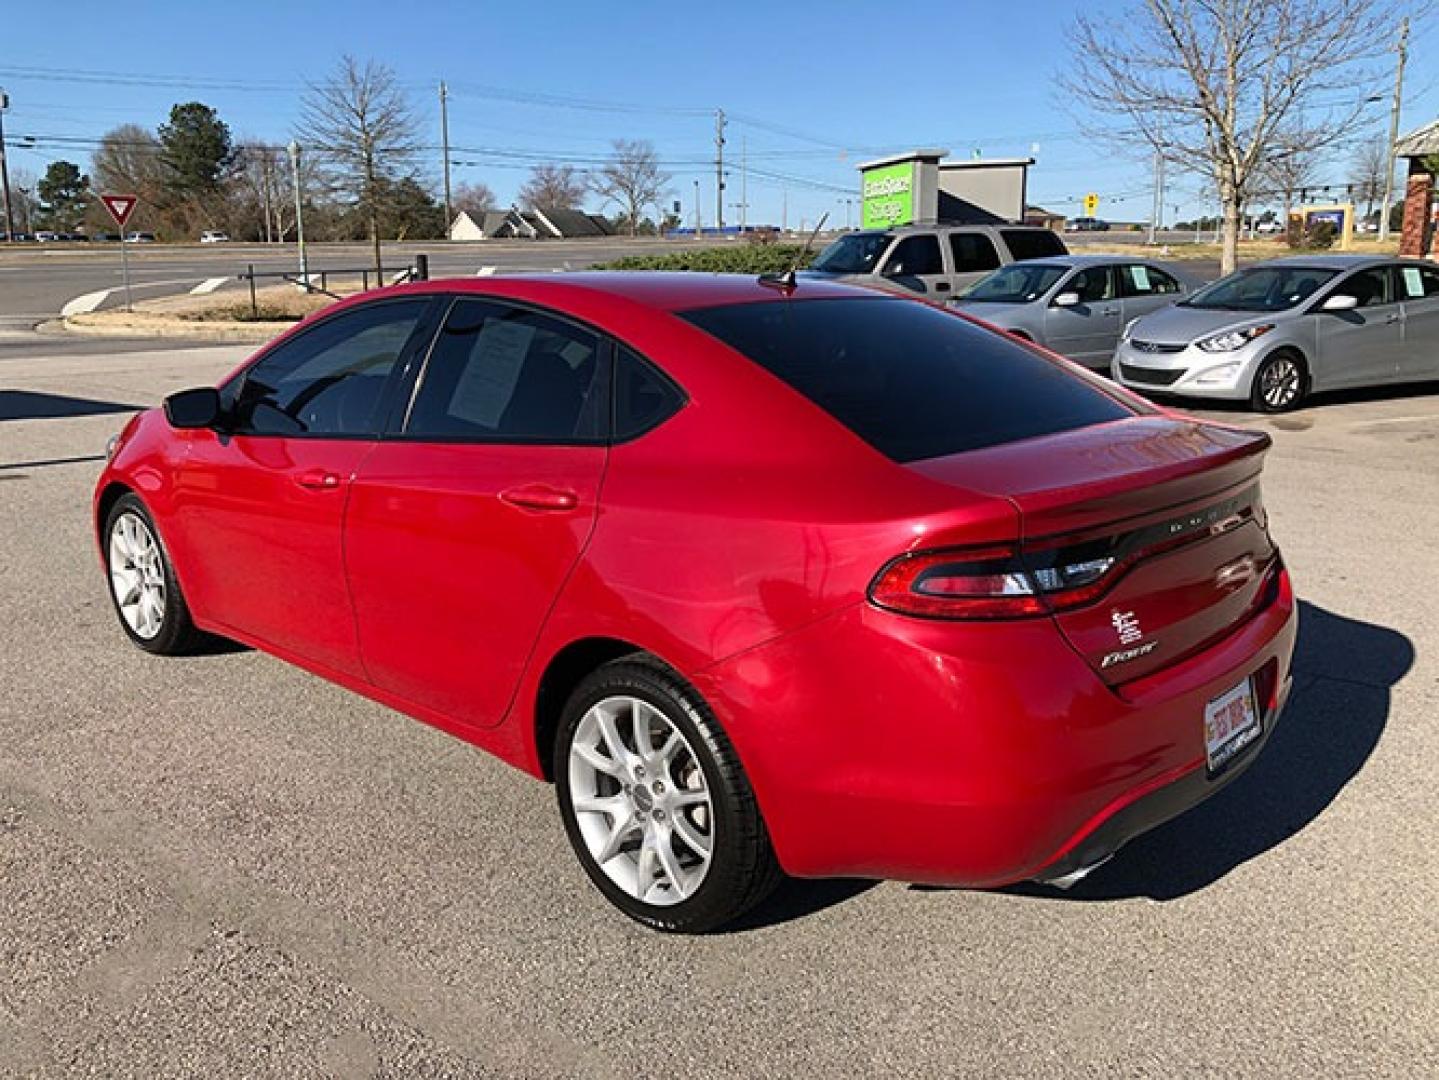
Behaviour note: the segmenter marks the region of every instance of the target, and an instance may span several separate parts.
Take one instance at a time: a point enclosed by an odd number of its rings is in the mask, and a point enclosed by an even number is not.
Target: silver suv
[[[946,300],[1000,266],[1029,259],[1067,255],[1068,251],[1060,237],[1047,229],[1014,225],[936,225],[908,225],[884,230],[865,230],[845,234],[826,247],[811,265],[805,276],[869,284],[900,292],[917,293],[938,301]]]

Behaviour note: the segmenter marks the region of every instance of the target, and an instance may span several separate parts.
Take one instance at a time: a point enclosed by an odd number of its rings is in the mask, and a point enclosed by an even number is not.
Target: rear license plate
[[[1204,721],[1208,768],[1211,773],[1221,770],[1247,746],[1258,738],[1262,730],[1250,679],[1246,678],[1238,685],[1206,704]]]

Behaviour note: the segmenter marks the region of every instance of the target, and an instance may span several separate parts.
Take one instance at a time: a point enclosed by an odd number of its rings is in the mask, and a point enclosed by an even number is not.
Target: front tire
[[[159,533],[144,503],[133,493],[125,493],[114,503],[105,520],[102,545],[112,601],[122,627],[132,642],[146,651],[161,655],[179,655],[193,651],[205,638],[195,627]]]
[[[667,932],[704,933],[732,921],[764,900],[782,876],[753,793],[730,742],[700,695],[666,666],[637,655],[601,666],[579,684],[565,707],[555,748],[554,772],[561,815],[572,846],[590,879],[608,900],[626,914],[649,927]]]
[[[1251,406],[1255,411],[1273,413],[1290,411],[1298,407],[1308,395],[1309,377],[1305,363],[1298,355],[1286,350],[1281,350],[1265,358],[1256,370],[1250,394]]]

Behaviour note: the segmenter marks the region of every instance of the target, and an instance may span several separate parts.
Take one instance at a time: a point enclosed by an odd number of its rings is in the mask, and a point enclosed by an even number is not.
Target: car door
[[[1377,384],[1395,380],[1398,376],[1404,332],[1403,310],[1395,295],[1393,275],[1389,266],[1379,266],[1352,273],[1335,284],[1324,299],[1338,295],[1353,296],[1358,303],[1352,310],[1322,311],[1323,299],[1315,309],[1318,313],[1317,342],[1319,366],[1317,386],[1323,389]]]
[[[991,237],[983,232],[965,231],[952,231],[947,235],[953,269],[951,277],[954,291],[952,295],[956,295],[1001,265],[1002,260]]]
[[[1396,269],[1403,312],[1403,338],[1400,363],[1400,376],[1405,379],[1422,380],[1439,378],[1439,268],[1417,264],[1401,264]]]
[[[1063,307],[1051,299],[1045,314],[1045,336],[1050,348],[1087,366],[1097,367],[1109,365],[1122,326],[1121,315],[1122,311],[1111,266],[1093,265],[1076,270],[1053,294],[1055,298],[1067,293],[1078,293],[1078,303]]]
[[[938,236],[931,233],[914,233],[899,238],[889,252],[880,271],[884,280],[902,289],[921,294],[941,301],[953,293],[946,271]]]
[[[364,665],[373,684],[462,724],[484,727],[502,719],[543,621],[591,534],[607,455],[609,345],[597,334],[550,312],[488,298],[455,298],[422,370],[407,411],[364,462],[354,482],[345,525],[346,563]]]
[[[430,297],[375,302],[342,311],[277,344],[222,389],[226,420],[222,430],[191,431],[185,461],[175,478],[175,525],[185,555],[185,585],[197,610],[240,635],[335,671],[359,675],[358,649],[342,558],[341,534],[343,515],[355,473],[373,446],[404,365],[419,347]]]

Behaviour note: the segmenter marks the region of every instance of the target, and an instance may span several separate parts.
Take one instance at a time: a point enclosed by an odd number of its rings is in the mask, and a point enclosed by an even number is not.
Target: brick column
[[[1430,208],[1434,185],[1434,176],[1423,169],[1418,159],[1410,159],[1405,196],[1402,231],[1399,254],[1404,257],[1422,257],[1427,253],[1430,236]]]

